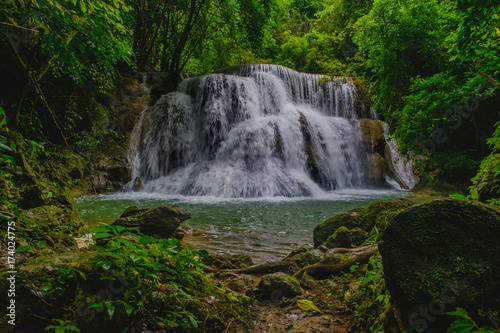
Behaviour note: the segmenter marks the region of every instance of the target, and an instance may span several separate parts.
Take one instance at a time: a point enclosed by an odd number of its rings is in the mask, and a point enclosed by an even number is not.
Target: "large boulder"
[[[375,232],[374,227],[376,226],[381,232],[395,215],[414,204],[413,201],[403,198],[398,198],[388,200],[378,201],[372,204],[367,208],[357,208],[341,214],[336,215],[315,227],[313,234],[314,247],[317,247],[321,245],[341,227],[345,227],[350,230],[357,228],[361,229],[370,235]]]
[[[119,219],[113,222],[113,225],[118,225],[130,228],[134,227],[138,227],[142,233],[159,238],[168,238],[172,237],[174,233],[181,223],[191,217],[190,212],[176,205],[172,206],[162,206],[154,208],[150,208],[142,209],[137,206],[132,206],[126,209]]]
[[[446,199],[411,207],[398,214],[384,231],[380,245],[387,288],[390,292],[392,301],[400,310],[402,322],[405,327],[419,326],[419,332],[432,328],[438,332],[443,332],[449,323],[449,316],[436,316],[441,313],[459,307],[465,308],[473,317],[477,318],[478,310],[500,311],[500,212],[490,206],[462,200]]]
[[[338,214],[328,219],[324,222],[316,226],[313,232],[313,236],[314,246],[317,247],[321,245],[341,227],[345,227],[349,229],[360,227],[362,226],[362,222],[360,218],[367,210],[363,208],[357,208],[352,210],[351,210],[346,213]]]
[[[257,298],[262,301],[270,301],[275,302],[279,301],[283,297],[292,298],[301,294],[302,290],[298,281],[295,277],[286,274],[282,272],[278,272],[276,273],[264,275],[258,285],[255,293]]]

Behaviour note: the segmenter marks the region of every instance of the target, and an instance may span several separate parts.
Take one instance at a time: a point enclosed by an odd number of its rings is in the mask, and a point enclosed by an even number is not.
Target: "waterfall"
[[[180,84],[177,90],[161,97],[154,107],[143,113],[132,135],[132,140],[135,144],[131,156],[134,178],[139,177],[143,184],[142,191],[197,196],[236,197],[299,196],[314,196],[330,190],[373,187],[374,183],[368,178],[367,161],[369,152],[360,137],[359,124],[355,111],[355,87],[349,78],[328,78],[324,76],[299,73],[285,67],[274,65],[246,65],[227,69],[215,74],[186,78]]]

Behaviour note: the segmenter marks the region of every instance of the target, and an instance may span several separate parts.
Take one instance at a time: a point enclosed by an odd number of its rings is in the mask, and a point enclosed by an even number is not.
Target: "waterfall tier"
[[[328,79],[324,76],[299,73],[278,65],[247,65],[227,69],[220,73],[183,79],[177,91],[163,96],[151,110],[145,111],[133,133],[130,155],[134,178],[139,177],[142,181],[144,191],[199,196],[234,197],[303,196],[314,195],[337,189],[366,188],[375,184],[367,167],[372,152],[362,140],[355,112],[355,88],[350,78],[338,78]]]

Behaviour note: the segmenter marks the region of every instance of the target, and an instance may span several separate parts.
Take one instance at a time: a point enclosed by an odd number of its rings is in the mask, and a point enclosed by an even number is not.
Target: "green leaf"
[[[464,309],[460,307],[456,307],[455,311],[445,312],[444,314],[450,315],[453,316],[457,316],[461,317],[465,319],[470,319],[469,315],[468,317],[468,312]]]
[[[120,233],[124,231],[125,229],[126,231],[126,227],[118,225],[114,226],[111,227],[115,228],[118,232],[119,233]]]
[[[468,200],[466,196],[456,193],[454,194],[450,194],[449,197],[455,199],[457,199]]]
[[[304,311],[308,312],[312,311],[316,311],[320,313],[322,313],[312,301],[300,299],[301,300],[297,300],[297,303],[298,307]]]
[[[28,245],[26,246],[21,246],[17,247],[15,253],[18,253],[26,251],[33,248],[33,246]]]
[[[108,311],[109,317],[110,315],[110,320],[111,320],[115,311],[115,306],[110,303],[111,302],[106,302],[106,307]]]
[[[128,303],[124,302],[123,303],[124,307],[128,316],[130,316],[132,314],[134,307],[134,306]]]
[[[93,235],[92,238],[95,240],[105,238],[111,237],[115,236],[109,233],[105,232],[103,233],[98,233]]]
[[[97,227],[89,228],[88,233],[96,234],[97,233],[109,232],[109,227],[103,226],[99,226]]]
[[[480,332],[485,333],[497,333],[497,330],[492,327],[488,326],[484,326],[480,328]]]
[[[446,332],[450,333],[469,333],[474,327],[474,323],[469,320],[467,320],[463,319],[465,320],[460,320],[453,322]]]
[[[144,245],[151,243],[154,238],[150,236],[145,236],[141,238],[140,241],[141,244]]]

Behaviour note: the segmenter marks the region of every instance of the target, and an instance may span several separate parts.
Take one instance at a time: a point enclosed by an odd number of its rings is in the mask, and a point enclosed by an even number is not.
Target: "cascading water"
[[[143,114],[133,134],[132,160],[133,178],[139,177],[143,183],[143,191],[198,196],[237,197],[298,196],[318,195],[334,189],[363,188],[372,186],[373,182],[367,177],[366,162],[369,153],[361,142],[354,104],[355,87],[349,78],[328,79],[324,76],[298,73],[287,68],[274,65],[248,65],[227,69],[220,73],[184,79],[176,91],[163,96],[151,110]]]

